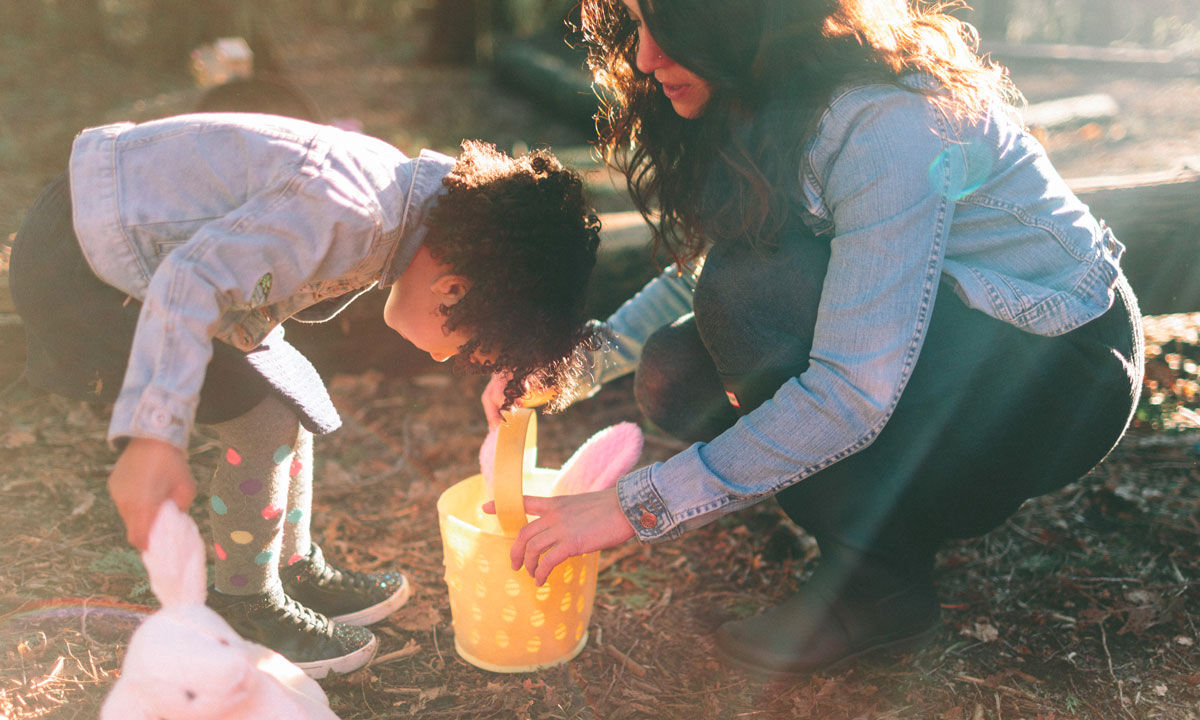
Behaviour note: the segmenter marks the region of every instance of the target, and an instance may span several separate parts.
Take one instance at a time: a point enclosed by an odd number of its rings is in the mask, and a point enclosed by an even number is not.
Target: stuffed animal
[[[147,550],[141,554],[152,588],[162,607],[135,630],[124,657],[121,674],[102,705],[100,720],[337,720],[321,687],[299,668],[274,651],[243,639],[215,612],[205,605],[207,577],[204,545],[195,522],[169,500],[162,505],[151,528]]]
[[[567,461],[559,471],[552,487],[551,495],[563,495],[597,491],[615,485],[618,479],[635,466],[643,447],[643,435],[641,429],[633,422],[623,422],[608,427],[591,436]],[[488,488],[492,487],[492,476],[498,427],[491,429],[480,450],[480,467]]]

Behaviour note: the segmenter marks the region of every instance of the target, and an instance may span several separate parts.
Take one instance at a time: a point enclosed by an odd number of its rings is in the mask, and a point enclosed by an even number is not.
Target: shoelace
[[[300,604],[284,594],[281,604],[275,607],[276,613],[278,617],[306,630],[328,634],[330,630],[330,622],[326,617]]]
[[[374,584],[374,580],[366,574],[355,571],[337,569],[325,562],[322,554],[319,558],[319,562],[314,562],[315,558],[311,557],[307,559],[308,566],[318,584],[323,585],[335,584],[345,586],[350,585],[359,588],[364,588]]]

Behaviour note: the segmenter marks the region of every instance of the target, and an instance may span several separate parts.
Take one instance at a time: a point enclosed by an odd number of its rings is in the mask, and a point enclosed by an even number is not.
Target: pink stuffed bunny
[[[152,589],[163,607],[144,621],[133,634],[124,658],[121,675],[102,705],[100,720],[331,720],[337,720],[321,687],[299,668],[274,651],[242,639],[218,614],[206,607],[206,568],[204,544],[195,523],[170,500],[162,504],[151,529],[147,550],[142,555]]]
[[[592,436],[568,459],[559,472],[550,495],[563,495],[597,491],[615,485],[618,479],[632,468],[639,458],[643,447],[643,435],[641,429],[633,422],[622,422],[601,430]],[[498,426],[490,431],[480,450],[480,467],[487,486],[491,488]]]

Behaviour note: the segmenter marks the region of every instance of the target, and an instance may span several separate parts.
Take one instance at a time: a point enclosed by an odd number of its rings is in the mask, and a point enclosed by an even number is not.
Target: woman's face
[[[635,63],[638,70],[647,75],[652,75],[662,88],[663,93],[670,102],[677,114],[684,118],[693,119],[701,115],[711,95],[711,87],[708,82],[665,55],[645,26],[637,0],[622,0],[637,27],[638,41]]]

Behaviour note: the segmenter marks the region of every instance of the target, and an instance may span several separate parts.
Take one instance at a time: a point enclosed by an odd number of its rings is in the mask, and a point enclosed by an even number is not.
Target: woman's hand
[[[538,585],[542,585],[555,567],[567,558],[617,546],[635,535],[619,503],[616,487],[600,491],[553,497],[524,496],[526,513],[540,516],[526,525],[518,534],[510,551],[512,570],[519,570],[523,564]],[[495,514],[494,501],[483,505],[483,512]]]
[[[140,550],[146,550],[150,528],[164,499],[171,499],[185,512],[196,496],[196,485],[183,451],[167,442],[148,438],[132,438],[118,459],[108,479],[109,492],[126,526],[128,541]]]

